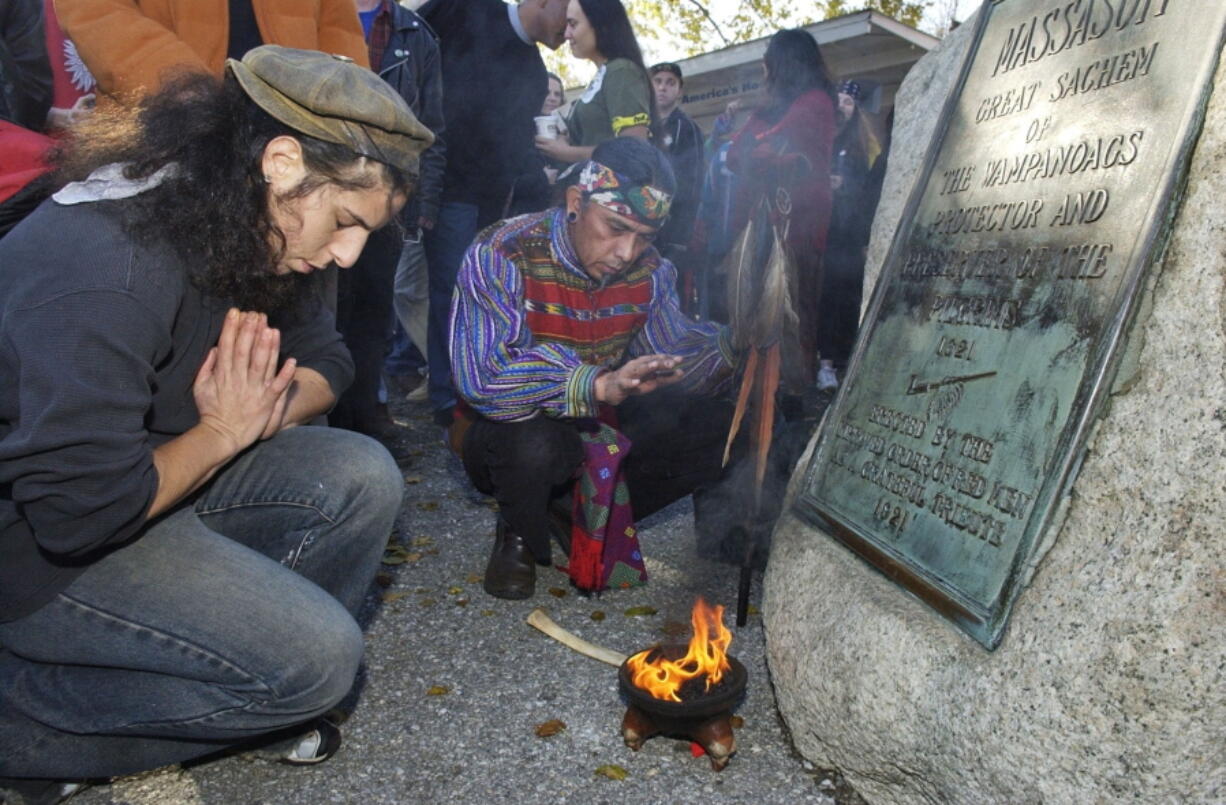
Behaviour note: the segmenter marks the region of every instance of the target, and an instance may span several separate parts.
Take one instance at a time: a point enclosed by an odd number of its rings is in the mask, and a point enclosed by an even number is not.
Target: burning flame
[[[731,670],[725,651],[733,638],[722,622],[724,606],[711,607],[699,597],[692,611],[691,621],[694,633],[685,656],[676,660],[669,660],[656,648],[645,650],[627,659],[627,667],[633,684],[658,699],[680,702],[679,690],[687,681],[706,676],[706,691],[719,682],[725,672]]]

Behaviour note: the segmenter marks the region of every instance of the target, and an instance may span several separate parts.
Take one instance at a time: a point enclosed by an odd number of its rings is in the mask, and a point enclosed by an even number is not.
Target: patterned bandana
[[[588,199],[619,214],[641,223],[656,227],[661,226],[669,214],[672,198],[669,194],[651,185],[636,185],[630,179],[595,161],[589,161],[583,167],[576,185]]]

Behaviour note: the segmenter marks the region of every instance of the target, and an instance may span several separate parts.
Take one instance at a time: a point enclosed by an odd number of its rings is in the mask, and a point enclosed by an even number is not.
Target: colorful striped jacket
[[[524,420],[542,412],[555,417],[596,417],[595,379],[600,372],[641,354],[669,354],[682,357],[683,386],[716,394],[729,384],[736,362],[727,330],[711,322],[692,322],[679,309],[674,266],[649,247],[635,264],[604,289],[583,271],[569,238],[563,210],[556,208],[499,222],[480,233],[466,254],[458,274],[452,309],[449,339],[453,373],[458,394],[481,415],[500,421]]]

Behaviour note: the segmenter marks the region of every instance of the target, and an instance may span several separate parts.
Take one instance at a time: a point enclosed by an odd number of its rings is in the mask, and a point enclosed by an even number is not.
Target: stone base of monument
[[[1226,90],[1226,67],[1218,65],[1217,84],[1165,253],[1149,273],[1139,313],[1127,336],[1127,357],[1053,532],[1050,547],[1017,600],[1000,646],[990,652],[836,541],[790,513],[777,526],[764,590],[769,662],[780,708],[801,754],[820,767],[837,767],[867,800],[874,803],[1109,802],[1129,800],[1197,802],[1226,801],[1226,399]],[[927,147],[927,138],[908,141],[908,126],[933,127],[916,109],[938,109],[955,78],[974,26],[968,24],[917,66],[899,98],[899,123],[873,249],[878,259]],[[794,499],[803,474],[799,470],[789,493]]]

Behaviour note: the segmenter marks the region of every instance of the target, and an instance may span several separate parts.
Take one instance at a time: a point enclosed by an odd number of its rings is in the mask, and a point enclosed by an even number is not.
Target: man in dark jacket
[[[668,156],[677,181],[677,191],[671,216],[658,237],[657,248],[677,266],[681,285],[678,289],[684,311],[695,314],[697,306],[692,262],[689,257],[688,250],[700,197],[703,171],[703,137],[698,125],[681,110],[680,105],[684,84],[680,67],[672,63],[658,63],[649,69],[658,112],[658,121],[654,132],[657,144]]]
[[[420,248],[420,231],[433,229],[437,215],[446,158],[441,134],[444,127],[442,78],[439,48],[432,30],[418,15],[390,0],[356,0],[357,12],[362,23],[373,70],[401,95],[422,124],[435,134],[434,144],[421,155],[417,196],[406,205],[400,220],[413,243],[406,243],[394,226],[372,234],[354,270],[339,275],[338,325],[355,362],[355,379],[330,416],[330,423],[378,437],[400,459],[401,445],[394,439],[394,428],[378,411],[378,389],[393,320],[393,294],[402,248]]]
[[[548,188],[542,172],[529,164],[536,152],[533,117],[538,114],[547,90],[547,73],[536,44],[555,49],[564,41],[567,0],[526,0],[515,6],[496,0],[431,0],[418,10],[440,36],[446,97],[444,105],[449,155],[438,224],[426,237],[430,292],[428,347],[430,380],[429,401],[439,424],[449,424],[456,397],[450,378],[447,324],[456,276],[463,254],[479,229],[501,218],[511,202],[512,188],[522,202],[523,196],[536,196],[538,210],[548,206]],[[540,177],[536,188],[514,180],[520,175]]]

